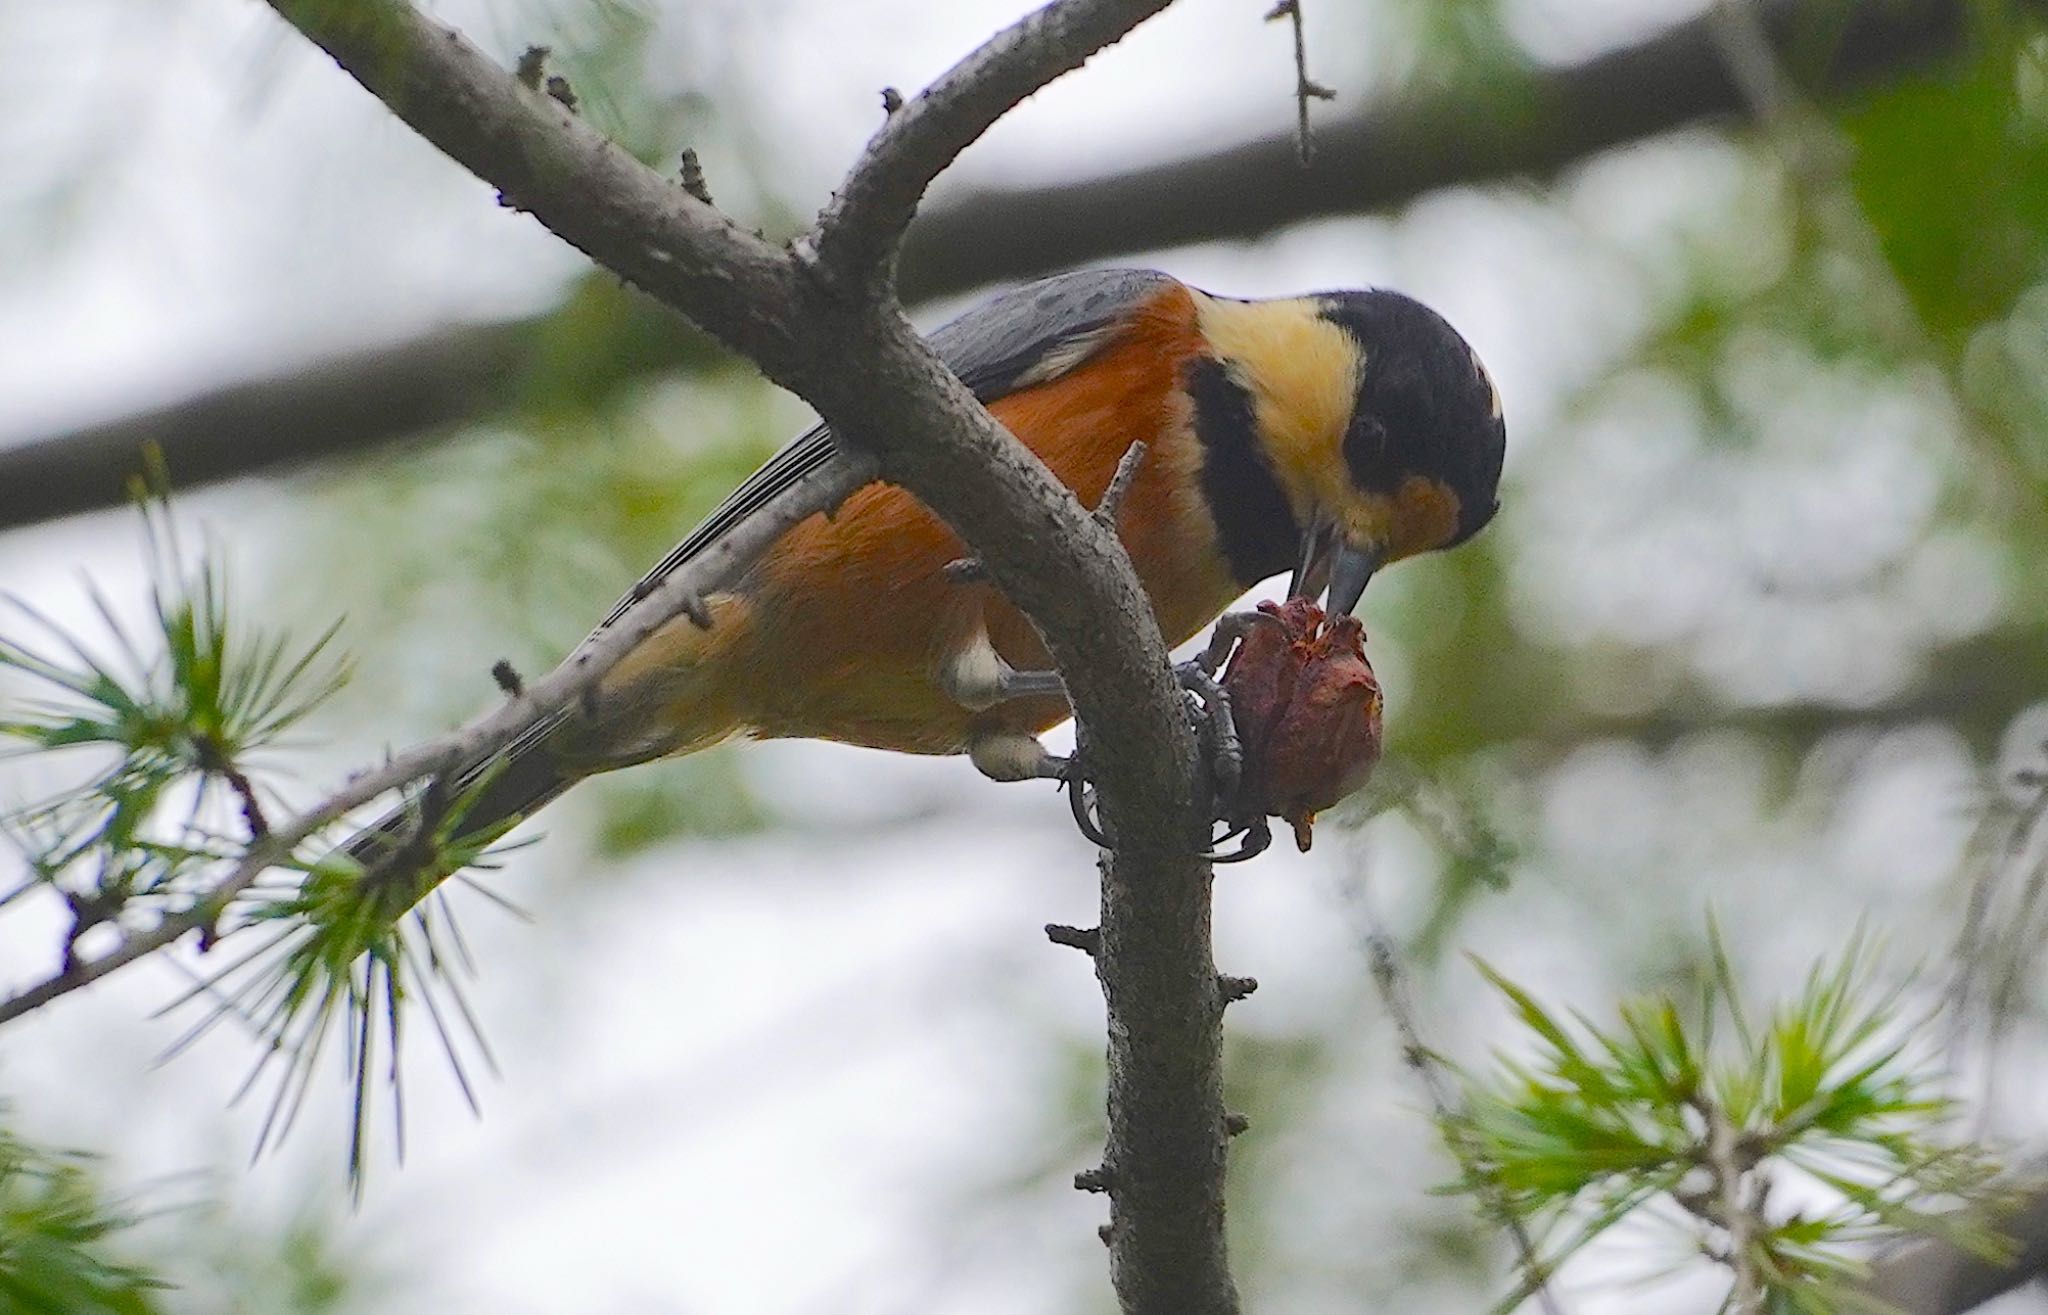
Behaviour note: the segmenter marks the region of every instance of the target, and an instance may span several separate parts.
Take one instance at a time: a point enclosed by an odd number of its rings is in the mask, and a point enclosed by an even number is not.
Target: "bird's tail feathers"
[[[558,797],[580,778],[565,770],[545,742],[535,737],[454,775],[446,787],[434,787],[353,836],[345,846],[346,853],[368,869],[410,867],[403,850],[416,849],[424,862],[444,837],[459,844],[491,840]]]

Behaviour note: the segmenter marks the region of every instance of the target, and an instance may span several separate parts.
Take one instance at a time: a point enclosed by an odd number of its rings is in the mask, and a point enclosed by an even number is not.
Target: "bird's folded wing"
[[[934,331],[928,340],[955,375],[984,403],[1060,377],[1096,354],[1139,306],[1174,283],[1168,275],[1146,270],[1098,270],[1056,276],[1006,292],[970,310]],[[611,609],[598,627],[599,632],[612,625],[673,572],[742,521],[832,459],[836,451],[829,428],[821,424],[803,433],[752,474]]]

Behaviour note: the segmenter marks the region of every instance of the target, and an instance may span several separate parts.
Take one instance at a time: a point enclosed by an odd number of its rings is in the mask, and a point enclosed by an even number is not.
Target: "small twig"
[[[121,890],[109,890],[87,895],[72,891],[61,892],[71,920],[64,939],[61,969],[68,972],[79,963],[77,948],[79,940],[93,929],[115,920],[127,898]]]
[[[209,734],[195,737],[195,747],[199,764],[206,772],[221,778],[236,796],[252,841],[262,840],[269,832],[270,827],[252,781],[227,754],[220,742]]]
[[[880,93],[881,103],[886,114],[893,116],[902,110],[904,101],[900,92],[895,86],[885,86]]]
[[[1466,1174],[1483,1211],[1509,1236],[1523,1274],[1518,1296],[1535,1298],[1546,1315],[1564,1315],[1562,1306],[1550,1288],[1547,1272],[1530,1233],[1463,1123],[1461,1111],[1434,1051],[1426,1045],[1406,985],[1397,948],[1364,905],[1363,893],[1347,888],[1347,897],[1355,908],[1381,1002],[1400,1037],[1403,1060],[1419,1079],[1446,1142]]]
[[[1711,1223],[1717,1223],[1727,1234],[1726,1254],[1720,1257],[1732,1270],[1734,1281],[1727,1308],[1734,1315],[1760,1315],[1764,1309],[1765,1288],[1752,1249],[1756,1212],[1752,1202],[1744,1199],[1746,1172],[1740,1161],[1737,1129],[1719,1103],[1700,1095],[1689,1101],[1706,1122],[1708,1137],[1704,1150],[1706,1166],[1714,1180],[1713,1201],[1704,1211],[1694,1205],[1694,1212]]]
[[[575,707],[618,662],[705,593],[733,581],[789,527],[845,497],[874,477],[873,459],[848,452],[801,481],[655,586],[620,619],[595,635],[551,673],[528,687],[526,700],[507,703],[466,726],[420,744],[371,771],[360,772],[318,804],[273,826],[254,842],[226,876],[179,911],[165,914],[152,926],[134,931],[96,959],[78,962],[0,1002],[0,1025],[19,1017],[215,923],[234,900],[302,844],[355,809],[405,785],[489,757],[538,721]]]
[[[1074,1177],[1073,1183],[1076,1190],[1091,1193],[1107,1193],[1114,1190],[1115,1180],[1113,1172],[1105,1165],[1077,1172]]]
[[[491,672],[494,681],[500,690],[510,698],[517,699],[524,694],[524,681],[509,660],[501,658],[492,665]]]
[[[1297,152],[1299,163],[1304,167],[1312,162],[1314,151],[1310,120],[1309,101],[1314,100],[1335,100],[1336,91],[1313,80],[1307,71],[1304,17],[1300,0],[1280,0],[1265,16],[1267,23],[1285,18],[1291,19],[1294,57],[1297,78],[1295,96],[1297,107]]]
[[[685,193],[708,206],[715,204],[711,195],[698,153],[694,148],[685,148],[680,155],[680,184]]]
[[[560,75],[550,75],[545,81],[545,90],[548,95],[573,113],[578,109],[578,99],[567,79]]]
[[[1094,928],[1083,929],[1062,924],[1047,924],[1043,930],[1051,943],[1079,950],[1094,957],[1099,951],[1100,945],[1099,929]]]
[[[1227,1003],[1236,1003],[1249,997],[1257,991],[1259,984],[1256,978],[1223,974],[1218,976],[1218,987],[1221,998]]]
[[[1119,39],[1172,0],[1050,0],[995,35],[887,117],[841,185],[814,229],[819,266],[835,281],[855,286],[889,274],[903,233],[932,179],[1001,117],[1045,85]]]
[[[536,44],[528,46],[518,58],[515,67],[515,76],[520,83],[531,90],[539,91],[546,59],[551,52],[551,47]]]
[[[260,840],[269,834],[270,827],[253,782],[240,768],[230,763],[220,768],[220,775],[237,797],[251,840]]]
[[[1098,523],[1111,533],[1116,532],[1123,507],[1147,451],[1147,445],[1142,440],[1132,441],[1123,455],[1093,513]]]

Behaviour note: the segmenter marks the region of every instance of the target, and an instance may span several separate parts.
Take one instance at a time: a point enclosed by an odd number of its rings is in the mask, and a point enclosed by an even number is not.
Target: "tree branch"
[[[633,159],[545,91],[529,88],[449,28],[422,16],[403,0],[270,0],[271,6],[343,66],[362,86],[457,163],[498,188],[503,204],[533,212],[550,230],[611,270],[673,307],[688,307],[691,320],[736,352],[762,362],[789,357],[801,326],[789,320],[799,309],[795,272],[782,251]],[[578,180],[577,191],[563,188],[566,179]]]
[[[1490,70],[1483,86],[1464,81],[1440,91],[1399,95],[1317,125],[1313,167],[1302,169],[1293,135],[1278,134],[1211,153],[1059,186],[985,190],[933,208],[910,232],[903,253],[906,288],[952,288],[1020,277],[1117,254],[1262,234],[1302,220],[1389,208],[1439,188],[1522,177],[1546,178],[1598,152],[1691,125],[1743,116],[1747,103],[1728,72],[1709,16],[1700,16],[1645,40],[1564,68],[1525,66]],[[1838,95],[1931,62],[1958,49],[1965,31],[1966,0],[1906,0],[1902,3],[1844,5],[1838,0],[1768,0],[1763,18],[1775,48],[1782,50],[1826,36],[1834,56],[1818,69],[1810,58],[1789,60],[1806,91]]]
[[[845,496],[873,479],[873,459],[847,455],[805,478],[676,571],[616,623],[593,638],[554,671],[467,726],[419,744],[377,768],[360,772],[317,804],[256,835],[244,857],[202,897],[146,928],[127,933],[117,944],[90,959],[78,959],[53,976],[0,1002],[2,1025],[163,949],[192,932],[214,926],[234,900],[267,872],[292,858],[299,847],[348,813],[408,784],[447,773],[502,749],[534,722],[574,707],[611,668],[661,626],[693,609],[704,595],[729,585],[785,531],[810,515],[836,507]]]
[[[1891,1251],[1876,1260],[1858,1291],[1880,1303],[1879,1308],[1903,1315],[1961,1315],[2048,1274],[2048,1190],[2037,1186],[2026,1193],[2016,1208],[1997,1223],[1999,1231],[2014,1244],[2010,1255],[1992,1260],[1945,1240],[1923,1239]],[[2042,1165],[2033,1166],[2037,1181]]]
[[[922,196],[940,171],[1026,96],[1118,40],[1138,22],[1166,7],[1170,0],[1141,0],[1132,4],[1088,6],[1049,4],[1018,20],[912,100],[891,111],[815,227],[819,261],[840,278],[863,281],[891,274],[896,250]]]
[[[1316,168],[1301,170],[1293,137],[1283,135],[1103,178],[1036,187],[984,189],[929,208],[903,242],[901,294],[910,302],[1107,257],[1195,242],[1251,237],[1305,218],[1393,207],[1438,187],[1516,177],[1545,177],[1594,152],[1743,109],[1704,18],[1568,68],[1503,70],[1481,91],[1467,84],[1390,99],[1318,127]],[[0,448],[0,530],[121,503],[143,441],[157,442],[183,488],[375,446],[505,410],[519,391],[503,384],[531,371],[550,316],[512,323],[445,330],[323,361]],[[1809,89],[1843,91],[1933,60],[1958,47],[1964,0],[1909,0],[1905,3],[1854,6],[1829,70],[1806,78]],[[597,361],[574,363],[585,392],[601,392],[642,374],[695,365],[711,356],[702,339],[639,305]],[[1777,0],[1768,6],[1769,28],[1780,42],[1842,17],[1840,0]]]
[[[780,518],[750,518],[710,562],[680,571],[556,672],[465,732],[428,743],[274,829],[207,904],[218,904],[327,821],[403,781],[439,777],[469,752],[505,741],[546,706],[564,707],[648,631],[680,612],[793,521],[866,478],[869,460],[946,519],[1043,635],[1091,745],[1089,766],[1116,849],[1104,857],[1100,972],[1110,1013],[1109,1151],[1119,1183],[1112,1191],[1112,1274],[1125,1310],[1153,1315],[1234,1315],[1237,1304],[1224,1253],[1220,1001],[1210,944],[1206,808],[1197,808],[1193,734],[1147,599],[1117,538],[991,417],[912,329],[895,300],[886,260],[921,188],[997,115],[1161,8],[1166,0],[1057,0],[969,57],[872,144],[841,203],[785,254],[613,148],[569,112],[400,0],[269,0],[272,6],[417,132],[612,272],[638,283],[814,404],[845,454],[809,498],[787,497]],[[123,963],[148,951],[141,940],[121,952]],[[846,279],[879,259],[880,276]]]

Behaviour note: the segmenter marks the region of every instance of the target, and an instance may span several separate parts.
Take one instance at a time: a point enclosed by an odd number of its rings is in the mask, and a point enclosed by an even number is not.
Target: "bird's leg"
[[[1086,840],[1104,850],[1114,847],[1107,824],[1093,807],[1095,791],[1088,781],[1083,765],[1088,741],[1085,730],[1076,722],[1076,750],[1065,762],[1067,773],[1065,780],[1072,815],[1077,827]]]
[[[970,711],[980,711],[1012,699],[1036,696],[1065,696],[1065,684],[1056,671],[1017,671],[993,649],[985,630],[977,630],[972,640],[951,654],[936,671],[937,682],[948,697]],[[989,728],[974,733],[968,747],[970,760],[983,775],[995,781],[1012,782],[1047,779],[1066,782],[1075,792],[1078,810],[1081,786],[1075,757],[1063,758],[1048,752],[1036,737],[1017,730]],[[1082,831],[1094,841],[1101,832],[1083,821]]]
[[[1239,824],[1238,813],[1245,754],[1227,693],[1218,675],[1236,645],[1254,626],[1279,623],[1276,618],[1254,612],[1224,614],[1219,620],[1204,652],[1174,667],[1176,682],[1187,694],[1201,759],[1201,787],[1210,800],[1210,816],[1232,827],[1220,840],[1242,835],[1246,838],[1239,850],[1216,861],[1240,861],[1253,856],[1270,844],[1270,833],[1262,818]],[[1052,778],[1067,784],[1077,825],[1091,842],[1106,846],[1105,829],[1091,808],[1092,796],[1082,768],[1083,748],[1065,759],[1051,753],[1033,736],[1010,730],[990,730],[975,735],[969,743],[969,758],[983,775],[1003,783]],[[1066,695],[1064,682],[1056,671],[1018,671],[996,652],[984,631],[977,631],[972,640],[954,652],[936,671],[938,683],[949,697],[968,710],[979,711],[1016,698]]]
[[[1227,691],[1199,658],[1176,665],[1175,675],[1181,688],[1194,697],[1193,718],[1205,783],[1212,805],[1212,816],[1228,819],[1234,815],[1243,770],[1243,750]]]
[[[1017,731],[995,730],[974,735],[969,744],[969,757],[975,767],[989,779],[1001,782],[1015,782],[1045,779],[1067,781],[1072,771],[1072,759],[1052,754],[1035,737]]]
[[[1075,822],[1085,838],[1102,848],[1111,845],[1104,827],[1092,809],[1094,794],[1082,770],[1080,748],[1066,758],[1048,752],[1036,738],[1016,731],[993,731],[977,735],[970,741],[969,756],[976,768],[993,781],[1010,782],[1045,779],[1060,781],[1068,790]]]
[[[939,674],[940,683],[950,697],[971,711],[980,711],[1001,702],[1024,697],[1066,695],[1063,679],[1054,671],[1017,671],[995,652],[983,629],[945,663]],[[1103,528],[1114,534],[1125,501],[1148,448],[1143,441],[1132,441],[1124,453],[1092,515]],[[942,570],[947,579],[956,584],[986,583],[988,571],[978,557],[967,556],[948,562]],[[1030,779],[1005,776],[997,779]]]
[[[1064,682],[1056,671],[1017,671],[995,651],[984,631],[977,631],[972,641],[959,648],[944,661],[937,673],[938,683],[947,696],[967,710],[979,712],[1003,702],[1033,696],[1066,696]]]

